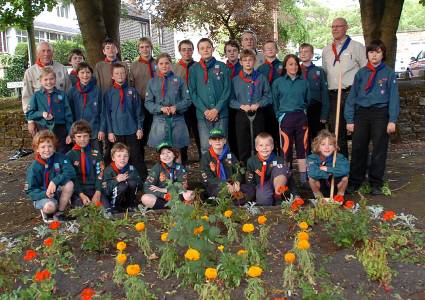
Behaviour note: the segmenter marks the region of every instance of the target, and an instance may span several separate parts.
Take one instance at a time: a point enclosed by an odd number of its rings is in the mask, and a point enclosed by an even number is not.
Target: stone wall
[[[425,80],[407,80],[399,82],[399,86],[401,102],[401,111],[398,123],[398,137],[402,140],[425,140]],[[15,100],[17,102],[12,105],[9,101],[7,106],[13,105],[14,107],[9,109],[4,107],[0,100],[0,147],[4,148],[15,149],[22,146],[27,148],[31,148],[31,139],[29,136],[22,111],[21,112],[19,102]]]

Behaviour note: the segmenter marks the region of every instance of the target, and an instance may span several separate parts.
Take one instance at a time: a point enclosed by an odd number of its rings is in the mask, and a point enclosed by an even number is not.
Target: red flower
[[[166,201],[170,201],[171,199],[171,194],[170,193],[166,193],[164,196],[164,198]]]
[[[344,196],[342,195],[334,195],[333,198],[334,201],[337,202],[341,204],[344,202]]]
[[[284,185],[280,186],[278,188],[278,193],[279,193],[281,194],[286,192],[287,190],[288,192],[288,186]]]
[[[304,205],[304,200],[301,198],[299,197],[294,200],[295,205],[300,206]]]
[[[49,227],[51,230],[55,230],[59,228],[61,224],[62,223],[56,220],[52,222],[51,222],[49,226]]]
[[[34,259],[37,255],[37,252],[31,249],[29,249],[28,251],[27,249],[25,256],[22,258],[26,261],[30,261]]]
[[[291,205],[291,211],[296,212],[299,208],[299,207],[294,201]]]
[[[53,243],[53,239],[50,237],[46,239],[43,241],[43,244],[47,247],[51,247]]]
[[[389,221],[395,218],[396,215],[394,211],[385,211],[383,215],[383,220],[385,221]]]
[[[46,269],[41,271],[36,272],[35,277],[34,276],[35,281],[39,282],[43,281],[47,279],[50,279],[51,275],[51,273]]]
[[[97,207],[101,207],[102,206],[102,202],[99,200],[95,202],[95,206]]]
[[[83,300],[91,300],[94,295],[96,295],[96,293],[93,289],[89,288],[84,288],[86,289],[83,289],[80,295],[80,299]]]
[[[347,200],[344,204],[344,207],[348,209],[349,209],[353,208],[355,203],[353,203],[355,202],[351,200]]]

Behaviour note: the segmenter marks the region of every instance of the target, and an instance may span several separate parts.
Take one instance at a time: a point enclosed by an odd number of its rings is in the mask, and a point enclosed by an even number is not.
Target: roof
[[[138,7],[137,6],[126,3],[122,3],[122,18],[129,18],[147,22],[149,22],[149,13]]]
[[[64,26],[48,23],[36,21],[34,23],[34,27],[37,29],[42,29],[55,32],[63,33],[76,34],[80,34],[80,30],[79,29],[70,27]]]

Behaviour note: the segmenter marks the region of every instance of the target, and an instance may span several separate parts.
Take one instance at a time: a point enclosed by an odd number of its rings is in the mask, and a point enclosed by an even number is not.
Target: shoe
[[[381,188],[376,186],[372,186],[370,194],[374,196],[383,195],[382,189]]]

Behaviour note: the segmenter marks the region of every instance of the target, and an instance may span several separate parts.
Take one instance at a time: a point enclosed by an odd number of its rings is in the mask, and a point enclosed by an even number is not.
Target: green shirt
[[[157,197],[164,198],[166,193],[158,192],[160,191],[154,192],[149,189],[154,186],[161,188],[166,188],[168,180],[170,180],[173,182],[178,182],[182,183],[184,187],[187,186],[187,172],[185,168],[181,165],[175,162],[172,167],[166,166],[161,163],[156,163],[152,168],[149,173],[147,178],[144,184],[144,190],[143,190],[145,194],[153,194]]]
[[[201,168],[201,174],[204,184],[218,184],[223,181],[217,176],[217,171],[220,167],[215,158],[213,158],[209,151],[202,155],[200,164]],[[238,166],[239,162],[234,154],[229,152],[226,156],[222,161],[226,174],[227,180],[231,179],[233,175],[238,173]],[[242,175],[238,174],[236,180],[237,181],[241,182],[241,176]]]

